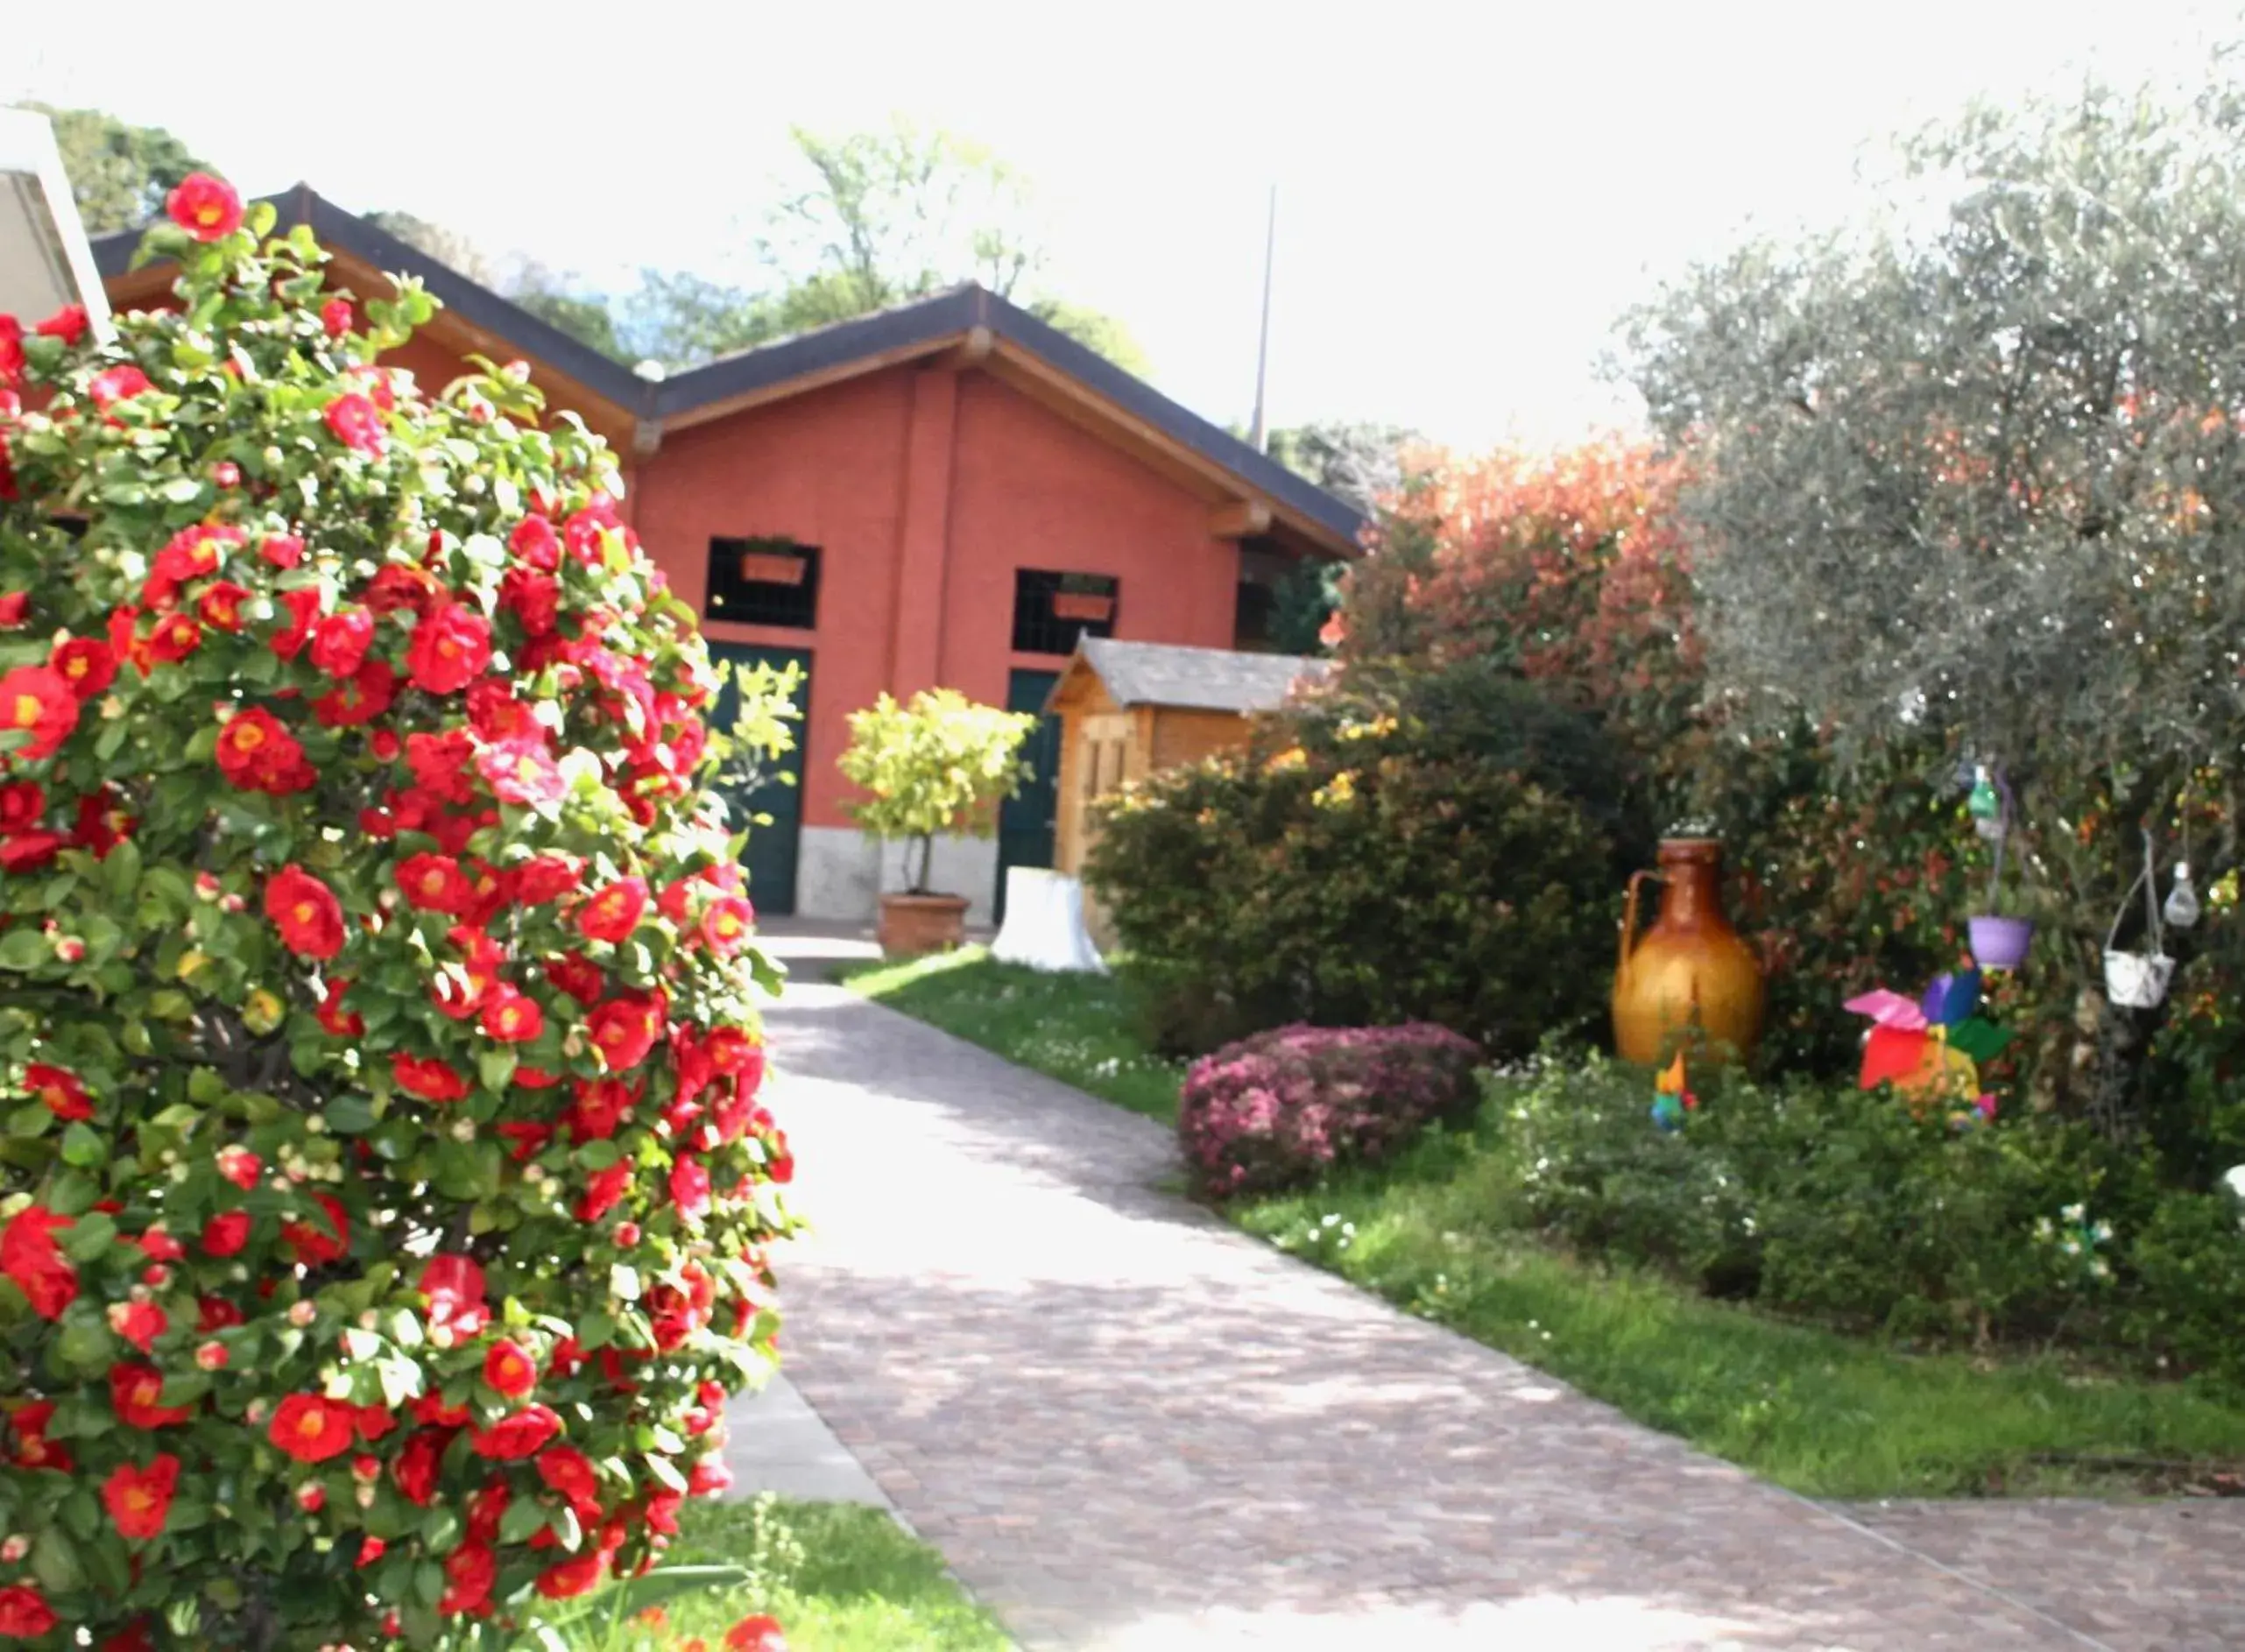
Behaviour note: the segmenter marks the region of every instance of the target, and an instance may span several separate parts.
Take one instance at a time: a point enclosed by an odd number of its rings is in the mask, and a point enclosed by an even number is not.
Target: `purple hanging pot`
[[[1973,960],[1986,971],[2016,971],[2024,964],[2035,928],[2034,920],[1995,915],[1973,915],[1967,921]]]

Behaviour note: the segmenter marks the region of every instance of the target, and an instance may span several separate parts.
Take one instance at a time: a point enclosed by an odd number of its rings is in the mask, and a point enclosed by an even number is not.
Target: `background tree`
[[[164,128],[134,125],[110,115],[94,109],[61,109],[32,101],[20,105],[49,117],[80,213],[88,234],[100,235],[136,227],[160,210],[166,194],[193,173],[205,168],[181,140]]]
[[[1371,422],[1323,421],[1274,429],[1268,433],[1267,453],[1281,463],[1350,504],[1368,519],[1375,515],[1382,502],[1398,492],[1405,481],[1408,452],[1423,439],[1407,427]]]
[[[1033,289],[1047,258],[1031,192],[1020,174],[982,145],[951,132],[926,131],[900,118],[883,130],[833,137],[793,129],[796,163],[763,215],[752,247],[754,271],[734,281],[645,272],[640,290],[626,306],[632,350],[678,366],[908,302],[971,280],[1020,303],[1055,327],[1136,374],[1147,371],[1143,352],[1119,320]]]

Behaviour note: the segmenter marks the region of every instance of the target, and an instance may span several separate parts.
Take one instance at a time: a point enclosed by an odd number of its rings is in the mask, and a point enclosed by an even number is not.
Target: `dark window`
[[[1018,652],[1064,655],[1073,653],[1080,637],[1112,637],[1119,604],[1119,581],[1112,576],[1027,569],[1017,569],[1012,646]]]
[[[1276,593],[1268,585],[1244,578],[1237,584],[1234,635],[1234,647],[1242,650],[1263,649],[1270,646],[1276,611]]]
[[[820,549],[780,539],[713,538],[710,540],[707,617],[745,624],[806,630],[815,627],[820,569]]]

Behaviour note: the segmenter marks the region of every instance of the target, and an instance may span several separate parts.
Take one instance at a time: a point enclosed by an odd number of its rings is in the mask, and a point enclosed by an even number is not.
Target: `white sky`
[[[650,0],[603,9],[457,0],[440,8],[207,10],[116,1],[103,6],[0,6],[0,102],[27,95],[170,127],[252,194],[303,180],[349,208],[400,208],[611,290],[644,265],[718,268],[766,195],[792,122],[841,131],[902,114],[979,138],[1035,180],[1054,255],[1047,286],[1122,318],[1146,348],[1160,386],[1212,420],[1245,419],[1252,397],[1267,189],[1281,191],[1270,406],[1274,424],[1337,417],[1398,422],[1458,445],[1563,440],[1628,413],[1595,369],[1615,318],[1670,268],[1725,247],[1749,228],[1846,213],[1862,145],[1985,93],[2008,98],[2099,72],[2121,80],[2195,72],[2236,17],[2233,0],[1919,0],[1573,4],[1562,0],[1359,0],[1346,6],[1146,0],[1097,13],[1064,3],[775,4]]]

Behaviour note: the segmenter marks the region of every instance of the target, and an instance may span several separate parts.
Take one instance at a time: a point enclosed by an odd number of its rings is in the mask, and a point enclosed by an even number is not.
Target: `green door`
[[[995,900],[995,917],[1003,921],[1007,872],[1013,866],[1050,867],[1055,861],[1060,718],[1043,716],[1021,750],[1033,774],[1014,796],[1002,803],[999,818],[998,886]],[[1015,669],[1009,675],[1007,710],[1041,714],[1045,702],[1058,680],[1058,673]]]
[[[806,739],[811,656],[808,651],[713,641],[708,644],[713,660],[732,662],[737,670],[764,662],[780,668],[792,662],[803,671],[793,700],[800,719],[793,725],[797,746],[775,766],[775,771],[751,792],[736,786],[721,786],[728,804],[728,822],[736,830],[752,815],[769,815],[769,824],[748,824],[749,837],[743,860],[752,900],[759,915],[786,916],[795,911],[797,860],[801,833],[802,748]],[[709,721],[712,732],[729,732],[737,712],[738,689],[729,676]]]

